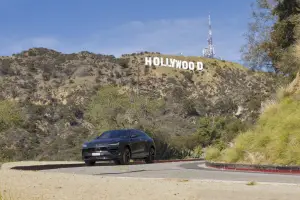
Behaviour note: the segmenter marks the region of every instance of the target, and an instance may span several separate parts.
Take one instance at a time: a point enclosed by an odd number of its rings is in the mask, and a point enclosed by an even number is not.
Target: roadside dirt
[[[29,200],[33,199],[44,200],[81,200],[83,199],[96,200],[186,200],[254,200],[258,199],[265,200],[298,200],[300,196],[300,185],[270,185],[266,184],[246,185],[245,183],[215,182],[187,180],[173,179],[157,179],[121,178],[73,174],[53,173],[49,172],[19,171],[9,169],[17,165],[23,165],[19,163],[10,163],[3,165],[0,171],[0,189],[5,196],[12,200]],[[34,161],[29,164],[39,164]]]

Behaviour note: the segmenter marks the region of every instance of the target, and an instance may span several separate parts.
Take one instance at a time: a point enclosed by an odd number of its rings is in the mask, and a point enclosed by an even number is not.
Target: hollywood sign
[[[203,70],[203,63],[201,62],[190,62],[177,60],[172,58],[154,57],[145,57],[145,65],[147,66],[151,66],[153,65],[159,67],[159,66],[164,67],[170,67],[180,69],[192,70],[193,72],[196,68],[199,71]]]

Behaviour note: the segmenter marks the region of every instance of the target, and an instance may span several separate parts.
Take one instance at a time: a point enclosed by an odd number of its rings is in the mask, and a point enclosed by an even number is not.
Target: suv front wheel
[[[121,163],[119,164],[125,165],[129,164],[131,157],[131,153],[128,147],[126,147],[122,152],[121,154],[121,158],[119,162]]]

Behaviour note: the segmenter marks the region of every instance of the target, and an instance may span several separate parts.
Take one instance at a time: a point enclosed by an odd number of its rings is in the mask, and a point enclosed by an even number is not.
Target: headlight
[[[85,144],[83,144],[82,147],[85,148],[88,146]]]
[[[108,145],[110,146],[119,146],[119,142],[117,143],[112,143]]]

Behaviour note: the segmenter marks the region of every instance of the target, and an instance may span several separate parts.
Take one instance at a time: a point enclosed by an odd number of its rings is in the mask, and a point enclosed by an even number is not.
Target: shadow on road
[[[83,163],[80,163],[76,164],[55,164],[41,165],[23,166],[17,166],[10,169],[19,170],[36,171],[47,170],[63,168],[71,168],[84,167],[88,167]],[[97,163],[93,166],[88,166],[91,168],[99,166],[117,166],[113,163]],[[145,163],[131,163],[128,165],[138,165],[143,164]]]
[[[23,166],[17,166],[10,169],[19,170],[36,171],[47,170],[63,168],[71,168],[84,167],[88,167],[83,163],[78,163],[74,164],[49,164],[41,165]],[[116,165],[112,162],[107,162],[103,161],[105,162],[100,162],[93,166],[89,166],[92,168],[92,167],[103,166],[114,166]],[[127,165],[141,165],[146,163],[142,161],[141,161],[136,161],[129,164]],[[167,163],[171,161],[166,160],[164,161],[157,161],[153,163]],[[181,162],[181,160],[174,160],[171,162]],[[188,160],[191,161],[198,161],[202,159],[195,159],[193,160]],[[191,166],[195,168],[194,163],[193,163],[188,167],[192,167]]]
[[[93,174],[94,175],[102,175],[100,176],[105,175],[110,175],[125,174],[131,173],[146,172],[160,171],[164,171],[168,170],[166,171],[176,170],[180,171],[180,169],[169,169],[153,170],[145,170],[143,169],[141,170],[128,171],[122,172],[107,173]]]

